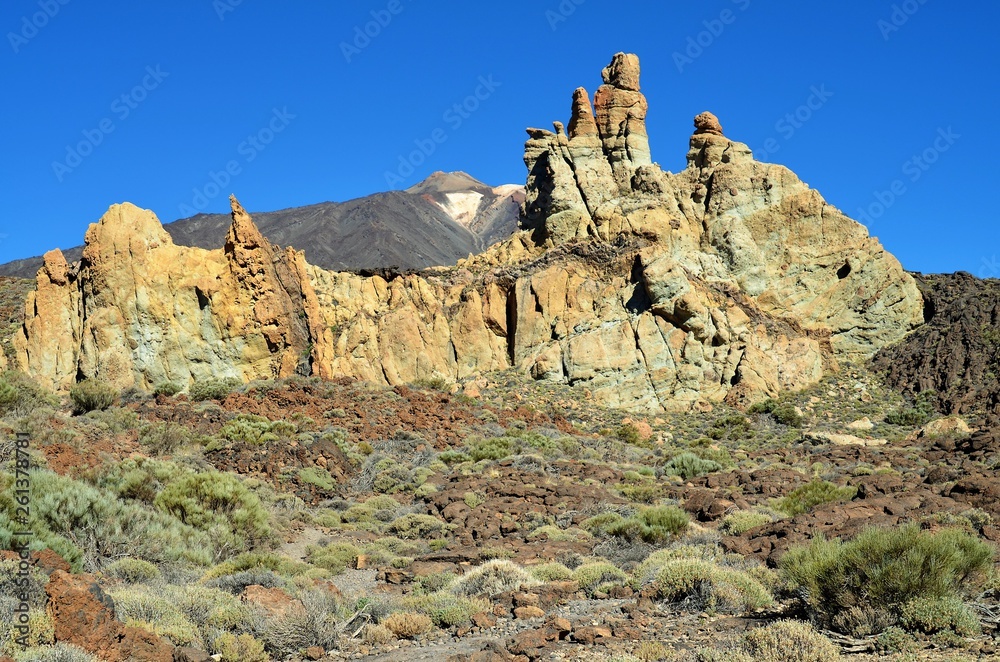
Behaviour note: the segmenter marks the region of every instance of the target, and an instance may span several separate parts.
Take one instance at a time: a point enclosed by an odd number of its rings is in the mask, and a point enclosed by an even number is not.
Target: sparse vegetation
[[[874,435],[900,439],[912,430],[881,422],[904,401],[870,387],[880,400],[866,403],[833,379],[744,415],[719,404],[710,412],[690,412],[626,423],[618,412],[571,406],[573,394],[557,384],[516,382],[506,375],[473,402],[439,395],[449,418],[418,418],[428,429],[381,427],[381,413],[405,396],[391,390],[302,379],[251,383],[240,398],[190,405],[183,400],[130,395],[121,406],[72,417],[48,406],[44,392],[23,391],[34,405],[25,415],[13,388],[5,401],[3,383],[20,377],[0,374],[0,407],[13,402],[5,420],[37,433],[36,460],[44,462],[50,446],[88,458],[53,463],[65,476],[43,471],[37,545],[53,547],[78,569],[94,571],[127,623],[229,659],[288,659],[312,644],[356,653],[358,645],[385,646],[405,637],[440,646],[442,629],[453,633],[497,617],[494,603],[503,593],[579,590],[591,600],[643,595],[670,606],[652,616],[656,628],[670,627],[676,611],[717,613],[794,612],[799,600],[818,626],[873,640],[880,651],[958,645],[982,631],[969,599],[994,602],[976,569],[961,591],[941,597],[923,592],[884,609],[857,599],[828,614],[811,605],[813,591],[749,558],[722,551],[745,543],[720,537],[773,538],[826,526],[808,513],[856,497],[855,485],[865,485],[862,498],[882,498],[870,484],[892,488],[955,476],[949,458],[925,460],[920,449],[885,446],[836,456],[815,443],[811,430],[846,433],[846,424],[864,416],[875,423]],[[776,623],[699,654],[703,660],[826,659],[825,640],[802,623],[800,633]],[[992,531],[990,508],[969,503],[931,514],[919,510],[924,527],[960,527],[970,536]],[[624,648],[617,660],[681,659],[652,638]],[[270,617],[246,597],[261,589],[305,607]],[[0,545],[13,528],[8,474],[0,474]],[[304,563],[270,550],[280,538],[292,543],[299,535]],[[33,583],[35,620],[45,616],[44,574]],[[516,415],[498,394],[509,388],[526,388]],[[449,558],[458,552],[484,564],[462,572]],[[805,435],[783,411],[801,412]],[[796,653],[773,648],[777,632]],[[355,403],[380,414],[366,419]],[[322,588],[333,580],[343,595]]]

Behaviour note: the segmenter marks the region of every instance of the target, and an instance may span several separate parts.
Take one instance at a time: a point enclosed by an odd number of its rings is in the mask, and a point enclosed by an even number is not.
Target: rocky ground
[[[119,500],[156,510],[178,474],[234,475],[263,506],[272,536],[193,564],[166,560],[133,548],[93,545],[78,530],[64,535],[82,554],[67,561],[50,552],[33,556],[51,633],[40,641],[72,643],[105,659],[205,659],[199,650],[235,659],[505,660],[519,659],[630,660],[738,659],[704,657],[754,629],[782,619],[806,619],[802,604],[774,569],[785,552],[818,536],[851,538],[865,528],[915,522],[928,532],[956,526],[990,542],[1000,542],[1000,490],[994,478],[1000,452],[997,430],[974,418],[946,417],[893,391],[861,367],[845,366],[839,374],[779,402],[795,415],[739,412],[723,405],[698,412],[642,417],[593,406],[572,387],[532,381],[510,372],[492,374],[454,390],[437,383],[387,388],[349,380],[295,379],[251,384],[200,402],[181,396],[126,394],[108,410],[75,416],[54,401],[31,411],[9,411],[3,422],[9,432],[28,427],[40,466]],[[773,599],[737,605],[695,593],[668,600],[642,575],[652,553],[702,558],[753,576]],[[997,652],[988,610],[980,634],[946,640],[913,633],[896,642],[873,637],[831,637],[859,659],[991,659]],[[690,521],[672,534],[649,538],[611,533],[601,516],[630,518],[651,507],[678,507]],[[288,645],[280,628],[316,608],[316,590],[328,596],[326,629],[310,620],[311,637]],[[194,601],[193,586],[212,609],[174,613],[162,600]],[[492,584],[469,580],[484,563],[500,569]],[[121,561],[150,558],[154,570],[137,571]],[[811,502],[802,489],[822,482],[830,487]],[[143,477],[141,487],[121,479],[122,467]],[[985,610],[996,609],[990,592],[975,597]],[[927,410],[919,426],[900,415]],[[392,614],[407,614],[417,625],[393,621]],[[254,658],[253,642],[268,651]],[[211,617],[225,606],[233,615]]]

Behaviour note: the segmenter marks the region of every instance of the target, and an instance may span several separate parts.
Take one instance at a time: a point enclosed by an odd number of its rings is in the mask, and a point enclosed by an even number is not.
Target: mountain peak
[[[462,192],[470,190],[479,190],[483,191],[492,190],[490,186],[476,179],[467,173],[462,171],[446,172],[437,170],[422,181],[407,189],[406,192],[416,194]]]

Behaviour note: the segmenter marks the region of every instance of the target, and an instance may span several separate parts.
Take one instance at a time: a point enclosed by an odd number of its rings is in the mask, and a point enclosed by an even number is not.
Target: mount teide
[[[266,238],[276,244],[304,250],[309,263],[326,269],[342,271],[393,268],[407,270],[452,264],[513,234],[518,228],[519,208],[524,199],[524,187],[512,185],[491,187],[462,172],[435,172],[425,180],[404,191],[382,192],[340,203],[330,202],[254,214],[254,221]],[[204,248],[215,248],[222,245],[231,222],[230,214],[199,214],[163,225],[176,245]],[[44,259],[39,256],[9,262],[0,266],[0,276],[34,278]],[[66,260],[73,263],[82,257],[83,246],[63,250]]]

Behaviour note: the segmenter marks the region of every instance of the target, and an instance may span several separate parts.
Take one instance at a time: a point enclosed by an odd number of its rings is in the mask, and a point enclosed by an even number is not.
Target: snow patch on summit
[[[480,193],[476,192],[462,192],[460,193],[448,193],[444,194],[446,201],[443,203],[439,203],[443,210],[456,222],[464,227],[468,227],[475,218],[481,202],[484,196]]]

